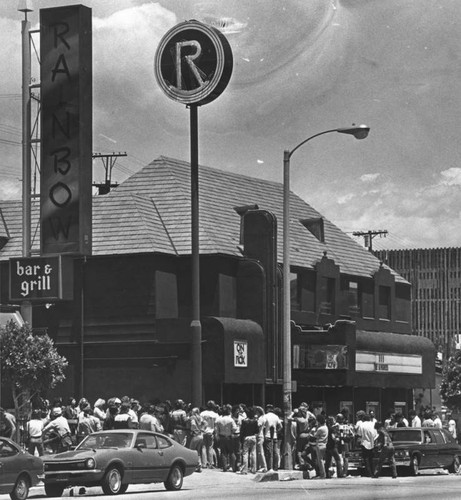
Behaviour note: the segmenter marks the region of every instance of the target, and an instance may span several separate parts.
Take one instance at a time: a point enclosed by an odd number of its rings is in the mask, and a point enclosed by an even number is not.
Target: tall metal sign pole
[[[192,366],[192,404],[199,407],[203,402],[202,389],[202,331],[200,317],[199,210],[198,140],[198,106],[211,102],[223,92],[230,80],[233,64],[232,52],[229,43],[222,33],[215,28],[194,20],[178,24],[165,34],[158,47],[155,58],[155,74],[158,84],[168,97],[189,107],[190,111],[191,192],[191,243],[192,275],[192,318],[190,327],[192,350],[191,354]]]

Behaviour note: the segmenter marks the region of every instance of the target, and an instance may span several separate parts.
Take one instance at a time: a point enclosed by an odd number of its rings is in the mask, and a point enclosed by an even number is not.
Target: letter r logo
[[[202,50],[199,42],[195,40],[191,40],[189,41],[185,41],[177,42],[175,46],[176,55],[175,59],[176,71],[176,84],[178,90],[183,90],[183,82],[184,84],[182,69],[182,60],[184,59],[198,84],[198,86],[195,90],[203,88],[206,84],[202,77],[203,73],[194,62],[201,54]],[[186,47],[191,47],[195,48],[195,53],[182,56],[182,50]]]

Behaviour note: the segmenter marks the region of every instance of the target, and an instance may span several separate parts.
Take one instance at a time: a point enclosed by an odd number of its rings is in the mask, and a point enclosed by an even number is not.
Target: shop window
[[[156,271],[155,276],[155,301],[156,309],[155,314],[157,319],[176,318],[178,317],[178,292],[176,274],[160,271]]]
[[[386,286],[379,286],[378,293],[378,307],[379,319],[387,319],[387,320],[391,319],[391,291],[390,287]]]

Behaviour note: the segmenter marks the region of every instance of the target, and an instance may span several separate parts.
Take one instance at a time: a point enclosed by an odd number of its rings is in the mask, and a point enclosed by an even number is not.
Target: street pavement
[[[203,500],[234,500],[242,498],[265,500],[287,498],[325,500],[393,500],[417,498],[419,500],[459,500],[461,496],[461,475],[444,474],[439,471],[433,471],[416,477],[405,476],[394,479],[387,477],[376,479],[355,476],[339,479],[299,479],[291,480],[288,476],[280,475],[281,480],[272,480],[277,478],[275,474],[240,475],[229,472],[224,473],[219,470],[205,470],[200,474],[196,473],[185,478],[182,490],[177,492],[167,492],[162,484],[131,485],[125,494],[116,496],[118,500],[162,500],[166,499]],[[79,487],[64,491],[63,497],[101,499],[106,497],[100,488],[87,488],[84,494],[79,495]],[[31,489],[29,498],[33,499],[46,498],[43,487],[39,486]],[[0,495],[0,500],[8,500],[10,495]]]

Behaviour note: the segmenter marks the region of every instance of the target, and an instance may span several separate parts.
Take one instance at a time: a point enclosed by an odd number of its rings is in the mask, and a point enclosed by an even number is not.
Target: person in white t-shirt
[[[211,468],[215,468],[217,464],[215,451],[214,450],[214,444],[215,438],[214,433],[215,427],[215,423],[219,416],[216,410],[216,405],[213,400],[209,400],[206,405],[206,409],[201,412],[201,416],[205,421],[206,425],[203,434],[202,457],[202,463],[204,467]]]

